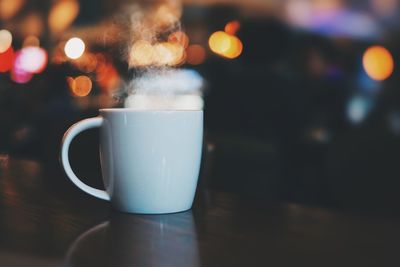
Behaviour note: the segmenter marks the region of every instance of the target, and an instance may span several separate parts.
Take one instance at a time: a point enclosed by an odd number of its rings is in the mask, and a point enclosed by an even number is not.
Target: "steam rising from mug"
[[[187,45],[186,35],[181,32],[180,18],[182,11],[182,3],[178,0],[166,0],[159,2],[151,1],[140,4],[136,4],[129,9],[130,25],[130,39],[126,55],[129,67],[137,69],[136,76],[115,95],[124,101],[124,107],[129,108],[147,110],[198,110],[203,108],[202,90],[203,86],[203,79],[199,74],[193,70],[173,68],[185,62],[185,49]]]
[[[142,3],[134,5],[130,11],[130,35],[131,39],[128,48],[128,62],[130,67],[144,67],[159,66],[157,67],[174,66],[180,64],[184,56],[184,51],[185,47],[181,44],[180,40],[168,40],[169,34],[179,31],[181,27],[180,23],[180,19],[182,11],[182,5],[180,1],[176,0],[165,0],[160,2],[150,1]]]
[[[196,71],[187,69],[166,69],[162,70],[151,70],[134,79],[128,87],[128,96],[125,101],[125,107],[137,109],[174,110],[201,110],[203,107],[203,101],[201,93],[201,89],[203,86],[203,79]]]

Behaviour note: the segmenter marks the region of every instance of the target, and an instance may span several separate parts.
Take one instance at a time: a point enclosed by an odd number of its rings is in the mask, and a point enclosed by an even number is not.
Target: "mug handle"
[[[103,123],[103,117],[96,117],[94,118],[85,119],[71,126],[65,133],[62,140],[61,147],[61,162],[65,172],[70,180],[79,188],[85,192],[91,195],[104,200],[110,200],[109,194],[104,190],[96,189],[87,185],[80,180],[75,174],[72,169],[70,165],[69,158],[69,147],[71,142],[79,133],[83,131],[91,128],[100,127]]]

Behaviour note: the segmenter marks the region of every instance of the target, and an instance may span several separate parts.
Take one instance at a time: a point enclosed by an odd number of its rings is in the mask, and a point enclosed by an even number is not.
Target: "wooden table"
[[[93,198],[81,192],[67,181],[63,174],[46,170],[39,162],[19,160],[4,161],[0,165],[0,267],[27,266],[31,267],[62,266],[175,266],[319,266],[400,266],[399,252],[400,246],[400,219],[359,215],[287,203],[267,203],[224,193],[198,191],[194,207],[191,211],[166,215],[131,215],[110,211],[108,203]]]

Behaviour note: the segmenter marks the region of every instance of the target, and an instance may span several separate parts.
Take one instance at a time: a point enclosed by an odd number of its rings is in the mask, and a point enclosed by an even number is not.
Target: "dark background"
[[[316,1],[300,1],[184,1],[182,25],[191,42],[202,45],[206,50],[206,60],[198,65],[185,64],[181,67],[197,70],[204,78],[207,85],[204,90],[205,110],[205,149],[204,160],[207,164],[207,185],[214,189],[239,193],[269,200],[288,201],[320,206],[378,212],[399,212],[400,190],[400,108],[399,55],[400,3],[396,1]],[[58,161],[59,145],[63,134],[70,125],[81,119],[97,115],[99,108],[112,105],[112,92],[105,90],[92,74],[93,88],[88,96],[77,98],[69,92],[66,77],[85,74],[71,63],[55,61],[58,44],[76,33],[86,40],[87,50],[104,55],[120,80],[128,80],[135,70],[128,71],[121,42],[105,38],[105,31],[118,22],[121,8],[135,1],[84,0],[79,2],[80,11],[73,23],[63,32],[54,36],[46,23],[53,1],[25,1],[17,13],[10,18],[0,18],[0,29],[8,29],[13,35],[14,50],[21,48],[27,26],[23,22],[30,14],[36,14],[43,23],[38,35],[42,46],[49,54],[49,62],[44,71],[25,84],[18,84],[11,80],[9,73],[0,73],[0,157],[28,158],[38,160],[51,171],[62,173]],[[83,133],[73,144],[71,151],[72,164],[78,175],[94,186],[102,186],[98,154],[98,133],[94,130]],[[237,59],[226,59],[211,52],[207,44],[208,36],[215,31],[223,29],[226,23],[236,19],[242,24],[237,34],[243,44],[243,53]],[[363,52],[372,45],[381,45],[389,50],[394,60],[394,72],[384,81],[374,81],[364,71],[362,61]]]

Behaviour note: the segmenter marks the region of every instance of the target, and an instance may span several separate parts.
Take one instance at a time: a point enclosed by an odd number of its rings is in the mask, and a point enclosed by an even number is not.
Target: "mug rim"
[[[158,109],[144,109],[126,108],[103,108],[98,110],[101,112],[203,112],[203,110],[201,109]]]

